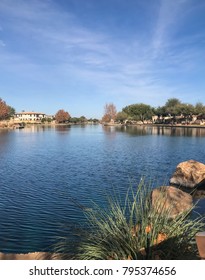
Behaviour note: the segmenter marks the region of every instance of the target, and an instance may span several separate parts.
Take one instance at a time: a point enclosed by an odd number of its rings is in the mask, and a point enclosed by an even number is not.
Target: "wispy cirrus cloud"
[[[4,48],[0,48],[0,58],[2,71],[10,72],[17,77],[37,82],[45,86],[54,85],[65,88],[70,88],[73,84],[81,86],[81,90],[88,94],[90,88],[103,99],[110,97],[119,100],[119,105],[134,102],[145,102],[151,99],[153,104],[161,104],[170,96],[177,95],[180,86],[180,92],[186,91],[186,83],[182,80],[177,84],[172,82],[179,74],[189,72],[193,66],[193,62],[199,54],[199,50],[194,44],[195,38],[203,38],[204,34],[196,34],[176,39],[175,35],[179,27],[179,22],[184,21],[179,15],[192,0],[183,1],[178,0],[174,1],[168,0],[161,1],[150,21],[150,30],[146,34],[146,30],[137,30],[136,36],[128,36],[126,41],[120,38],[116,38],[109,29],[97,29],[93,23],[93,27],[84,26],[80,20],[73,11],[61,9],[54,1],[27,1],[21,0],[17,2],[13,0],[1,0],[0,5],[0,12],[5,20],[1,24],[2,28]],[[10,32],[11,38],[5,34]]]
[[[160,7],[159,5],[158,15],[154,32],[153,37],[153,43],[152,41],[153,51],[154,57],[158,57],[157,56],[168,45],[171,40],[171,38],[173,30],[175,31],[177,25],[182,17],[183,11],[187,2],[187,0],[178,0],[174,1],[166,0],[161,0]]]

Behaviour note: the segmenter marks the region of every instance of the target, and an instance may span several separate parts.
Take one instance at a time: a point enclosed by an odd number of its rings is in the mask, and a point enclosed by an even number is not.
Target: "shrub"
[[[150,194],[150,187],[147,187],[143,179],[135,190],[131,186],[129,189],[123,206],[118,199],[108,198],[109,202],[109,208],[103,209],[95,204],[93,210],[85,213],[88,223],[88,231],[79,246],[76,258],[90,260],[111,260],[162,259],[197,259],[197,248],[194,235],[204,227],[203,218],[199,216],[193,220],[189,214],[195,209],[195,206],[187,212],[180,214],[174,219],[170,219],[168,213],[171,209],[161,212],[151,207]],[[160,198],[159,203],[160,206]]]

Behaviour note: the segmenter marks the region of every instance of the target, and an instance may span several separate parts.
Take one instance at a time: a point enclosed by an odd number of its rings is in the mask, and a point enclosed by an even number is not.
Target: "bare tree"
[[[6,103],[7,102],[3,101],[0,97],[0,120],[3,120],[8,118],[9,114],[9,108]]]
[[[104,108],[104,115],[102,119],[102,121],[107,122],[111,122],[109,121],[114,120],[116,119],[117,111],[115,105],[112,103],[106,103],[105,107]]]

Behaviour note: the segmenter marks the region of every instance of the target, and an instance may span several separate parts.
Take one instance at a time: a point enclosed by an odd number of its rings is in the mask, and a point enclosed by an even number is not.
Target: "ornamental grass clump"
[[[78,248],[77,259],[88,260],[125,260],[148,259],[197,259],[197,247],[195,241],[195,234],[203,229],[204,225],[203,221],[203,217],[199,216],[195,219],[191,219],[190,214],[195,209],[195,205],[188,211],[182,213],[173,219],[171,219],[169,213],[172,207],[165,209],[161,206],[164,200],[159,197],[158,203],[159,207],[152,207],[150,191],[150,187],[146,185],[142,179],[136,190],[130,186],[123,205],[117,199],[109,198],[108,206],[105,210],[95,204],[92,211],[85,212],[88,223],[87,233]],[[163,208],[163,212],[158,210]]]

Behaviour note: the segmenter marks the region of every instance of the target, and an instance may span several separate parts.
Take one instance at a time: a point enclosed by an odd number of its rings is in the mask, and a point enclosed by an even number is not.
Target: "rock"
[[[193,205],[193,200],[191,195],[187,193],[186,193],[179,189],[172,186],[163,186],[153,190],[151,194],[152,207],[160,213],[164,213],[168,215],[169,215],[170,218],[174,218],[180,214],[191,209]]]
[[[176,168],[176,169],[170,180],[170,184],[172,185],[176,185],[188,188],[193,188],[198,187],[205,186],[205,165],[202,163],[198,162],[194,160],[189,160],[179,164]]]

